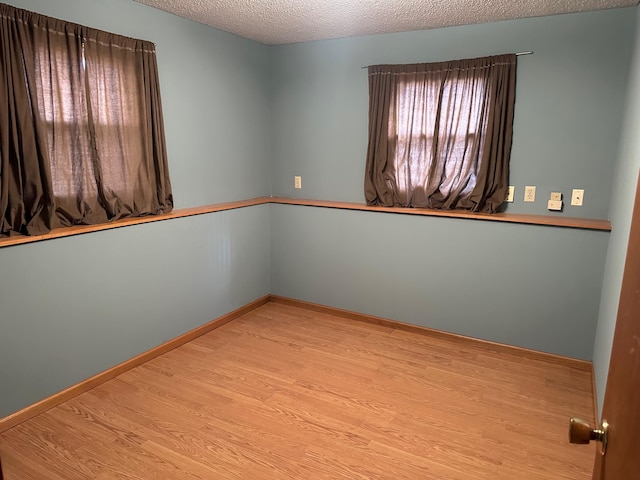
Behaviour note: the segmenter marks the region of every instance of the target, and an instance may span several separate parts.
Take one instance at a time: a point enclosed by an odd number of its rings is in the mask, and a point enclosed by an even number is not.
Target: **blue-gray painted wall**
[[[264,206],[142,225],[0,249],[0,264],[4,274],[0,287],[1,322],[0,351],[0,417],[4,416],[72,385],[269,293],[269,206]]]
[[[274,122],[272,184],[275,195],[363,202],[363,178],[367,141],[368,77],[361,64],[433,61],[532,50],[536,53],[519,58],[510,184],[516,185],[516,201],[507,208],[512,212],[607,219],[635,28],[635,8],[404,33],[327,41],[276,47],[271,53]],[[271,287],[273,293],[487,339],[583,359],[592,359],[608,233],[535,226],[361,212],[344,212],[306,207],[272,206],[271,259]],[[565,209],[562,215],[545,210],[551,190],[565,194]],[[585,188],[584,207],[569,206],[572,188]],[[522,201],[524,185],[537,185],[537,202],[528,205]],[[302,190],[293,190],[293,175],[302,175]]]
[[[507,207],[510,212],[607,219],[613,174],[617,152],[635,24],[635,8],[606,11],[538,18],[393,34],[314,42],[274,47],[272,52],[273,124],[273,157],[272,182],[274,195],[356,202],[364,202],[363,184],[367,141],[368,89],[367,72],[359,66],[380,63],[406,63],[444,60],[533,50],[535,54],[518,57],[517,87],[512,152],[510,164],[510,183],[516,187],[515,202]],[[562,214],[549,212],[546,207],[551,191],[564,192],[566,208]],[[585,188],[584,207],[572,207],[569,202],[572,188]],[[537,202],[523,203],[524,185],[537,186]],[[293,175],[302,175],[302,190],[294,190]]]
[[[271,293],[485,339],[585,359],[591,358],[608,233],[446,218],[337,210],[299,206],[271,205]]]
[[[152,41],[156,45],[170,174],[177,209],[270,195],[271,133],[265,126],[270,122],[269,54],[267,46],[128,0],[2,0],[11,5],[115,33]]]
[[[616,172],[613,183],[610,216],[613,227],[608,246],[598,323],[594,348],[593,361],[596,378],[598,408],[601,414],[604,401],[604,396],[614,333],[631,221],[640,165],[640,33],[637,30],[634,42],[634,51],[626,103],[625,113]],[[636,9],[636,15],[640,20],[640,9]]]
[[[0,249],[0,271],[12,273],[0,281],[0,418],[270,292],[446,330],[585,359],[592,357],[603,274],[613,263],[608,233],[558,228],[272,205],[162,222]],[[367,122],[367,82],[361,64],[442,60],[525,50],[537,53],[520,59],[511,181],[518,188],[509,212],[544,213],[548,192],[561,190],[567,199],[572,188],[586,189],[584,208],[567,207],[562,215],[606,218],[624,198],[609,203],[614,177],[637,10],[627,9],[275,47],[266,46],[126,0],[4,0],[12,5],[157,43],[157,47],[171,176],[177,209],[271,194],[361,202]],[[523,185],[538,185],[538,201],[533,205],[521,202]],[[634,150],[623,141],[620,158],[631,162]],[[610,312],[600,312],[601,330],[610,330]],[[303,175],[303,190],[293,191],[293,175]],[[608,349],[606,339],[596,343],[596,357]],[[603,291],[603,302],[615,298],[615,288]],[[627,115],[624,125],[628,132],[638,124]],[[631,169],[620,167],[616,177],[624,180]]]
[[[0,249],[0,413],[1,418],[269,293],[269,207],[265,205],[202,216],[185,218]],[[270,194],[270,164],[269,87],[267,47],[127,0],[9,0],[15,6],[156,43],[172,185],[177,209]]]

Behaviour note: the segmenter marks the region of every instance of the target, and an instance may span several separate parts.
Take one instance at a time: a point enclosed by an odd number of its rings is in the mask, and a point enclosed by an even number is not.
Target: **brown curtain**
[[[369,67],[369,139],[365,179],[365,196],[368,205],[375,205],[495,212],[504,201],[508,186],[508,169],[511,146],[515,97],[516,55],[508,55],[436,63],[403,65],[379,65]]]
[[[125,217],[164,213],[172,210],[173,202],[169,178],[155,50],[153,43],[115,35],[0,4],[0,235],[45,233],[53,228],[78,224],[97,224]]]

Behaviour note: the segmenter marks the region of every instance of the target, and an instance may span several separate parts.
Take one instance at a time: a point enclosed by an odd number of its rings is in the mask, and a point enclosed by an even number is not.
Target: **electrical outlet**
[[[571,205],[574,206],[583,206],[584,189],[573,189],[572,194]]]
[[[294,188],[296,189],[300,189],[302,188],[301,181],[301,176],[294,176]]]
[[[508,186],[507,196],[506,197],[505,201],[510,203],[514,202],[514,197],[515,187],[513,186]]]
[[[524,202],[535,202],[536,187],[534,186],[525,186],[524,198]]]

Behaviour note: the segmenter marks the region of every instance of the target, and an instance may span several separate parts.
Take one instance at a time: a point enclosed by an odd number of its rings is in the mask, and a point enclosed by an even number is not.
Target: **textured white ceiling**
[[[334,38],[435,28],[458,25],[481,23],[528,17],[534,17],[638,5],[639,0],[134,0],[189,19],[267,44],[283,44]]]

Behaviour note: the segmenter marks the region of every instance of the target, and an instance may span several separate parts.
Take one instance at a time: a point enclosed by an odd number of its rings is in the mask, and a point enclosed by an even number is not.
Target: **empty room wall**
[[[610,216],[613,227],[608,247],[605,268],[600,309],[595,342],[593,362],[596,378],[598,406],[601,413],[603,404],[610,357],[617,315],[617,312],[631,221],[640,165],[640,98],[640,32],[636,30],[633,56],[625,108],[624,124],[622,129],[618,163],[613,183]],[[636,8],[635,15],[640,20],[640,8]]]
[[[0,249],[0,269],[8,274],[0,282],[0,418],[270,292],[474,336],[585,359],[591,358],[609,233],[527,225],[330,210],[280,205],[261,206]],[[549,192],[585,188],[585,207],[567,207],[562,215],[607,218],[635,24],[635,10],[630,9],[275,47],[268,47],[126,0],[4,0],[13,5],[117,33],[153,41],[157,44],[169,163],[177,209],[271,194],[361,202],[367,135],[367,76],[360,64],[432,61],[532,49],[536,54],[520,58],[511,181],[518,188],[509,212],[544,213]],[[525,183],[538,186],[538,202],[525,205],[521,200]],[[293,175],[303,175],[303,191],[293,190]]]
[[[366,71],[360,65],[433,61],[533,50],[534,55],[519,57],[515,118],[510,183],[516,186],[516,201],[508,206],[508,212],[607,219],[635,26],[634,8],[596,12],[274,47],[271,51],[273,102],[273,194],[317,199],[364,202],[363,181],[367,141],[368,88]],[[510,344],[583,359],[592,358],[604,264],[609,234],[605,232],[441,218],[330,210],[312,207],[273,205],[271,228],[271,283],[272,293]],[[546,211],[546,201],[553,190],[565,194],[565,211],[559,214]],[[585,204],[582,208],[568,206],[572,188],[585,188]],[[524,185],[537,185],[537,202],[526,205],[522,200]],[[302,190],[293,190],[293,175],[302,175]]]
[[[123,228],[0,249],[0,405],[0,418],[65,388],[269,293],[269,206],[257,206],[244,209]],[[270,135],[268,127],[268,52],[265,46],[126,0],[9,0],[12,5],[109,31],[156,42],[171,177],[176,208],[181,208],[269,195]]]

